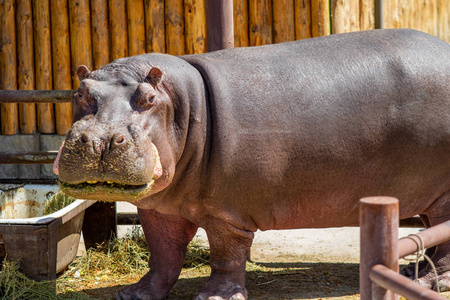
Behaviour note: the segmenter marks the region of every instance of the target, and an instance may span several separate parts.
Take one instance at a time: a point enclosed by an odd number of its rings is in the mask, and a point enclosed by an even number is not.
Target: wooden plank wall
[[[74,71],[81,63],[92,69],[97,69],[115,59],[150,52],[161,52],[176,55],[206,52],[205,0],[0,0],[0,89],[76,89],[79,83]],[[241,47],[276,43],[337,33],[374,29],[374,0],[234,0],[235,47]],[[1,104],[1,133],[5,135],[43,133],[65,135],[70,128],[72,115],[71,104]],[[450,42],[450,0],[384,0],[384,28],[413,28],[430,33]]]

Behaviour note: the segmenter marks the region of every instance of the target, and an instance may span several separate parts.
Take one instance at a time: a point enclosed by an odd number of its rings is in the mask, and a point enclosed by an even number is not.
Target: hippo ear
[[[157,67],[153,67],[149,72],[147,75],[146,80],[146,81],[150,83],[154,86],[161,82],[163,76],[163,72],[158,68]]]
[[[81,81],[89,76],[91,72],[88,67],[87,67],[84,65],[80,65],[77,70],[77,75],[80,81]]]

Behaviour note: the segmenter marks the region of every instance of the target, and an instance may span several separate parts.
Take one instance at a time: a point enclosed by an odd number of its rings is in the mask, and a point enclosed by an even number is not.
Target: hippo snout
[[[132,140],[130,136],[127,137],[125,133],[120,133],[120,132],[112,134],[112,136],[107,136],[103,138],[98,136],[95,132],[89,131],[84,131],[79,137],[76,142],[80,148],[84,148],[93,154],[98,155],[105,157],[114,151],[125,151],[127,146],[132,148],[133,144],[127,142]]]
[[[111,194],[131,192],[136,193],[150,188],[155,180],[162,175],[160,160],[157,148],[148,137],[135,128],[124,126],[120,128],[112,128],[106,125],[86,123],[72,128],[59,152],[59,156],[55,164],[62,187],[66,193],[87,199],[109,198],[104,200],[111,200]]]

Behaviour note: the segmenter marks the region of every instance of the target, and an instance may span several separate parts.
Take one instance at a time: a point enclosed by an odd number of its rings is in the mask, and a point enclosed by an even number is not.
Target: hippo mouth
[[[98,181],[86,182],[78,184],[74,184],[59,182],[59,186],[63,192],[73,197],[84,199],[111,201],[124,200],[131,197],[137,199],[146,195],[151,189],[154,183],[154,179],[150,183],[138,185],[123,184],[112,182],[104,182]]]

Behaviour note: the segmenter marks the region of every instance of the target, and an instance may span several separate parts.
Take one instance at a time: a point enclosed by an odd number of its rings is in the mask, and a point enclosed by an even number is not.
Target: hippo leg
[[[196,300],[236,300],[247,299],[247,291],[245,288],[245,272],[246,262],[254,236],[253,232],[239,229],[228,223],[217,219],[209,221],[207,226],[204,227],[207,234],[210,246],[210,254],[211,276],[205,284],[200,292],[195,297]]]
[[[450,240],[436,246],[435,250],[431,258],[436,268],[438,276],[437,280],[439,284],[441,291],[446,291],[450,290]],[[450,193],[448,192],[442,196],[427,210],[426,214],[430,226],[434,226],[447,221],[450,220]],[[419,274],[419,283],[430,288],[435,288],[436,284],[436,279],[433,271],[430,265],[427,265]]]
[[[150,271],[137,283],[124,288],[116,294],[116,299],[121,299],[126,300],[131,299],[135,300],[142,299],[164,299],[169,295],[170,290],[177,280],[181,271],[188,243],[192,240],[197,231],[198,227],[189,221],[181,217],[165,215],[159,213],[154,210],[148,210],[138,209],[138,211],[142,226],[149,248],[151,254],[149,262]]]

